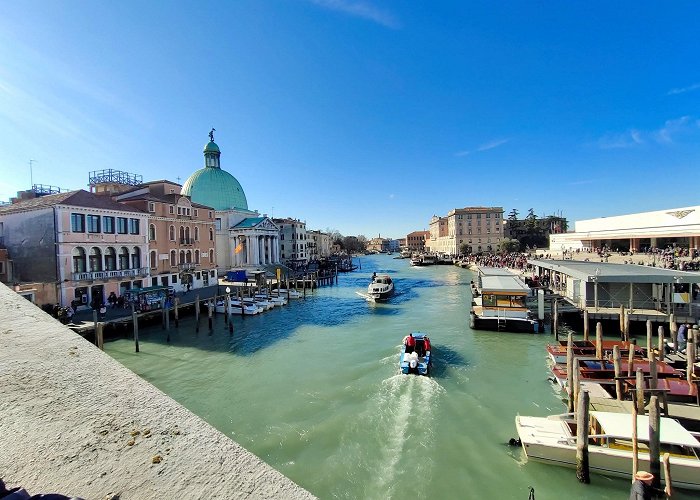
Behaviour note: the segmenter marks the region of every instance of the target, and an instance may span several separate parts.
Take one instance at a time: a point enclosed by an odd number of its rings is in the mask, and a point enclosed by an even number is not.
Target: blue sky
[[[309,228],[336,228],[342,233],[401,237],[412,230],[427,229],[430,217],[466,205],[493,205],[546,214],[560,211],[571,220],[699,204],[700,140],[700,4],[696,2],[457,2],[321,0],[240,0],[232,2],[0,1],[0,200],[29,187],[29,160],[34,158],[33,182],[69,188],[86,188],[89,170],[115,168],[143,175],[145,180],[186,178],[204,164],[201,152],[213,125],[222,154],[222,166],[240,180],[252,209],[306,220]]]

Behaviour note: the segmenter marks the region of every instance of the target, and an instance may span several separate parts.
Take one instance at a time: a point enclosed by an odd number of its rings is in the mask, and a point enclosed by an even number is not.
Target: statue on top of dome
[[[214,128],[213,127],[209,133],[209,137],[211,142],[214,142],[214,132],[217,130]]]

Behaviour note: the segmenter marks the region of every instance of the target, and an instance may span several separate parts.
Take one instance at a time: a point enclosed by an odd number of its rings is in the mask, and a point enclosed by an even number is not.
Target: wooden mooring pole
[[[104,342],[103,333],[104,323],[100,321],[97,325],[96,332],[96,345],[100,350],[104,350]]]
[[[574,356],[573,364],[576,368],[573,372],[573,404],[574,412],[578,405],[578,401],[580,393],[580,370],[578,369],[579,363],[579,358]]]
[[[133,329],[133,333],[135,345],[135,352],[137,353],[140,351],[139,344],[138,320],[138,316],[132,304],[132,313]]]
[[[621,376],[621,354],[619,345],[614,345],[613,350],[613,357],[615,380],[616,398],[621,401],[623,398],[623,382]]]
[[[647,320],[646,323],[647,346],[647,359],[651,359],[651,354],[653,350],[652,329],[652,324],[651,320]]]
[[[660,464],[660,412],[658,398],[655,394],[650,398],[649,411],[649,444],[650,472],[654,475],[654,479],[651,485],[655,488],[660,488],[661,471]]]
[[[629,344],[628,361],[628,371],[627,375],[630,379],[634,373],[634,363],[636,347],[636,339],[631,339]]]
[[[657,331],[658,333],[658,358],[663,361],[665,357],[665,333],[663,325],[659,326]]]
[[[200,316],[200,298],[199,294],[196,294],[195,299],[195,305],[194,303],[195,313],[196,325],[195,330],[198,334],[200,326],[199,324]]]
[[[619,318],[620,336],[621,340],[625,340],[625,306],[621,304],[620,307]]]
[[[692,386],[694,379],[694,363],[696,355],[696,346],[695,342],[696,338],[693,334],[688,334],[687,342],[686,347],[687,371],[687,380]]]
[[[174,311],[175,327],[179,329],[179,307],[180,299],[179,297],[175,297],[174,302]]]
[[[215,307],[215,302],[212,302],[210,298],[210,301],[208,303],[208,324],[210,335],[213,329],[213,318],[212,318]]]
[[[632,396],[633,403],[632,408],[632,473],[633,481],[638,469],[638,414],[637,407],[638,409],[637,397],[633,391]]]
[[[579,397],[576,419],[577,426],[576,449],[576,476],[579,481],[586,484],[590,483],[589,461],[588,450],[589,420],[589,392],[584,390]]]
[[[574,402],[574,386],[573,384],[574,380],[573,372],[579,368],[573,366],[574,361],[573,352],[573,334],[569,332],[567,340],[567,394],[568,392],[567,411],[570,413],[575,411]]]
[[[601,322],[597,322],[596,327],[596,359],[603,359],[603,328]]]
[[[583,314],[583,337],[584,341],[588,341],[589,339],[589,314],[587,309],[584,309]]]
[[[666,483],[665,489],[665,493],[667,498],[671,498],[673,495],[672,479],[671,475],[670,460],[670,455],[668,452],[663,454],[662,460],[664,473],[665,485]]]
[[[643,415],[645,414],[645,406],[644,393],[645,385],[644,376],[642,368],[637,368],[636,373],[635,383],[636,387],[636,401],[637,413]]]
[[[553,332],[555,335],[555,339],[558,343],[559,339],[558,318],[558,301],[554,298],[553,305]]]

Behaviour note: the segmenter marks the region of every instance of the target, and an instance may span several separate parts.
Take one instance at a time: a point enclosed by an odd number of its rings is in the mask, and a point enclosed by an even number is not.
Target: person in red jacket
[[[411,333],[406,337],[405,345],[406,347],[405,352],[408,354],[413,352],[415,348],[415,340]]]
[[[431,348],[430,341],[428,337],[424,337],[424,350],[426,353],[431,350]]]

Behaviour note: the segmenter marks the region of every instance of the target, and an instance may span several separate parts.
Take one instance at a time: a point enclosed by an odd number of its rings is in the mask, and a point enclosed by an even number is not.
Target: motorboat
[[[260,300],[268,302],[274,306],[281,306],[287,304],[287,299],[282,296],[273,296],[266,293],[259,293],[254,295],[256,300],[260,299]]]
[[[234,315],[254,315],[259,313],[260,311],[258,307],[254,305],[250,305],[244,304],[241,307],[241,302],[237,299],[232,299],[230,302],[230,313]],[[215,307],[215,313],[226,314],[226,302],[222,300],[218,300]]]
[[[592,411],[590,415],[590,427],[588,449],[590,472],[603,475],[630,478],[632,467],[632,414]],[[576,468],[576,423],[572,413],[545,417],[517,416],[515,422],[518,435],[528,459],[572,468]],[[660,454],[669,453],[674,488],[700,490],[700,433],[690,432],[673,418],[660,417]],[[649,416],[639,414],[637,418],[639,470],[649,470],[650,455],[649,450]]]
[[[377,275],[376,272],[373,276],[372,281],[368,287],[368,297],[376,301],[382,301],[387,299],[394,294],[394,284],[390,276],[386,274]]]
[[[611,384],[614,383],[615,372],[613,362],[608,360],[586,359],[578,359],[578,363],[575,368],[579,370],[579,379]],[[684,374],[670,365],[662,361],[656,361],[657,378],[681,378]],[[567,366],[560,364],[552,365],[551,370],[558,384],[562,387],[566,387],[567,383]],[[644,374],[648,376],[651,372],[651,362],[646,359],[633,359],[633,366],[634,370],[641,369]],[[621,360],[621,373],[628,373],[629,369],[629,360]]]
[[[422,266],[424,265],[422,257],[417,255],[418,256],[415,256],[411,257],[410,261],[410,265],[418,267],[418,266]]]
[[[286,298],[295,299],[302,298],[302,294],[296,290],[282,288],[278,289],[272,290],[271,295],[275,296],[280,296]]]
[[[407,342],[408,336],[404,337],[401,349],[399,366],[401,373],[408,374],[429,375],[432,364],[431,349],[430,340],[426,334],[419,332],[414,332],[410,334],[414,340],[415,346],[411,347],[407,347]]]
[[[538,333],[539,325],[527,307],[527,297],[530,292],[528,286],[516,275],[499,275],[497,276],[485,276],[481,278],[480,296],[472,295],[472,305],[470,313],[470,328],[477,330],[485,330]]]

